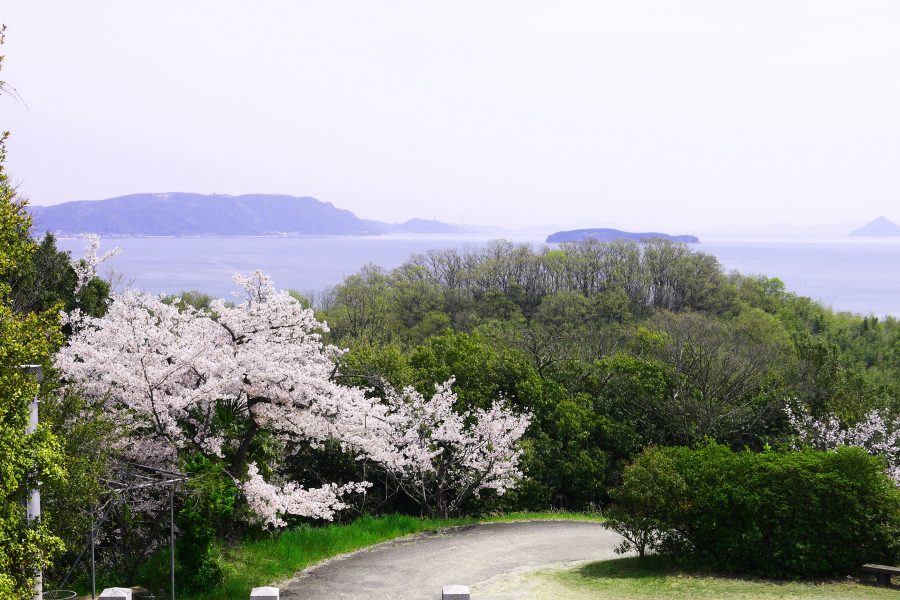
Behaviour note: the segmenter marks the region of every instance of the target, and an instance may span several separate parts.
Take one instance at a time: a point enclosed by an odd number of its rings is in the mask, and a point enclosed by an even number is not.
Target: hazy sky
[[[416,216],[451,221],[515,226],[583,221],[678,232],[783,222],[816,224],[866,220],[882,215],[900,222],[900,1],[589,1],[581,2],[409,1],[80,1],[3,0],[0,18],[8,27],[3,77],[22,98],[0,100],[1,127],[10,131],[8,170],[36,205],[140,192],[279,193],[314,196],[367,217],[397,221]]]

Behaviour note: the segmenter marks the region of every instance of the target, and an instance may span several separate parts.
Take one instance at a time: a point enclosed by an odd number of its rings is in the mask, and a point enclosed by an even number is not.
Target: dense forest
[[[900,408],[900,326],[896,318],[837,313],[810,299],[790,293],[778,278],[726,273],[715,257],[669,241],[599,243],[590,241],[539,248],[498,240],[481,249],[436,251],[414,256],[392,272],[371,264],[314,300],[318,316],[328,322],[330,342],[350,351],[340,359],[339,377],[348,383],[376,387],[382,379],[395,387],[412,385],[424,393],[453,375],[461,407],[484,406],[499,395],[536,415],[526,436],[525,484],[503,502],[526,507],[601,508],[608,500],[608,490],[620,480],[622,466],[643,448],[652,445],[692,445],[709,439],[737,449],[785,445],[792,441],[785,406],[816,417],[835,415],[845,425],[856,423],[873,409],[895,416]]]

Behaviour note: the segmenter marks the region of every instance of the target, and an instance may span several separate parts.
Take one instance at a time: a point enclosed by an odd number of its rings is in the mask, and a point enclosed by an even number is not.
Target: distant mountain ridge
[[[900,237],[900,226],[894,223],[886,218],[882,216],[851,232],[849,236],[876,237]]]
[[[692,235],[673,235],[656,232],[648,232],[638,233],[606,228],[582,229],[556,232],[547,237],[546,243],[554,243],[573,242],[591,239],[603,242],[616,241],[642,241],[650,239],[666,239],[674,242],[693,243],[699,243],[699,238]]]
[[[90,233],[111,236],[270,236],[329,235],[373,235],[393,233],[463,234],[473,232],[473,228],[414,218],[399,225],[359,218],[352,212],[314,198],[272,194],[214,195],[175,192],[156,194],[135,194],[102,200],[68,202],[50,206],[29,206],[37,233],[51,231],[59,235],[76,235]]]

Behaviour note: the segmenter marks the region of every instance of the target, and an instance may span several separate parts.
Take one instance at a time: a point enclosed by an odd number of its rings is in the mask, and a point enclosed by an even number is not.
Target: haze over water
[[[489,238],[446,236],[349,236],[345,237],[151,238],[110,238],[103,240],[101,252],[118,245],[124,252],[107,264],[136,287],[155,293],[176,293],[186,290],[196,290],[226,298],[235,289],[230,279],[235,272],[245,273],[259,269],[271,275],[278,287],[295,289],[305,293],[325,290],[370,262],[389,270],[403,263],[410,255],[436,249],[485,245]],[[837,310],[868,314],[900,316],[900,240],[839,238],[799,240],[715,240],[691,246],[694,250],[714,254],[727,270],[735,269],[745,274],[762,274],[782,279],[789,291],[819,300]],[[59,240],[59,245],[77,257],[82,254],[83,240],[71,238]],[[538,239],[515,240],[541,246]]]

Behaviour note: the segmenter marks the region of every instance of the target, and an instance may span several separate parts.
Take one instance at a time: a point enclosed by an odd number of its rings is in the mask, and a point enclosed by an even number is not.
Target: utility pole
[[[40,491],[37,485],[30,492],[26,510],[27,519],[29,522],[34,521],[39,521],[41,514]],[[39,418],[39,413],[38,408],[40,391],[38,390],[33,399],[30,406],[30,412],[29,423],[26,430],[26,434],[31,434],[35,432],[38,426]],[[41,600],[43,595],[42,575],[42,571],[39,567],[35,572],[34,579],[34,595],[32,600]],[[22,365],[18,367],[26,373],[35,375],[39,387],[43,380],[43,370],[41,365]]]
[[[174,495],[175,487],[173,483],[169,490],[170,518],[170,572],[171,594],[172,600],[175,600],[175,562],[174,517]]]

